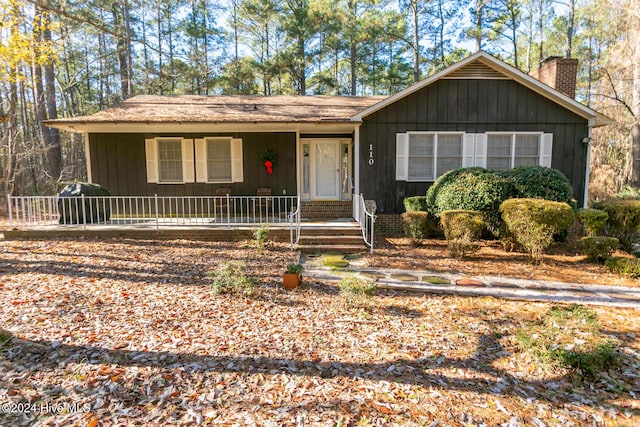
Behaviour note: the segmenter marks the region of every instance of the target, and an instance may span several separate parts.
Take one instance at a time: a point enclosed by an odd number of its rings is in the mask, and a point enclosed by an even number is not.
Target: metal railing
[[[299,196],[117,196],[83,196],[76,197],[40,196],[8,196],[9,224],[16,227],[49,225],[76,226],[109,225],[143,225],[159,227],[164,226],[222,225],[230,228],[242,225],[289,224],[291,232],[292,246],[296,243],[300,233],[300,203]]]
[[[359,223],[365,243],[370,249],[370,253],[373,253],[374,247],[374,233],[375,215],[367,209],[367,203],[362,195],[353,194],[353,218]]]

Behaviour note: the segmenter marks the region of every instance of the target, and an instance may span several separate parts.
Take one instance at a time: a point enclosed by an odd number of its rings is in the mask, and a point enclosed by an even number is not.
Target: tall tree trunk
[[[568,16],[567,21],[567,41],[566,54],[566,58],[571,58],[572,54],[572,43],[574,28],[575,4],[575,0],[568,0],[569,8]]]
[[[117,34],[117,53],[120,71],[121,89],[121,95],[123,100],[129,98],[133,95],[131,61],[130,46],[130,35],[128,34],[129,22],[128,6],[126,0],[112,3],[112,13],[115,30]]]
[[[420,39],[419,32],[419,25],[418,4],[418,0],[410,0],[410,7],[412,15],[413,25],[412,43],[413,57],[413,81],[417,83],[420,79],[420,63],[419,40]]]
[[[640,186],[640,48],[636,46],[635,49],[635,56],[632,67],[632,96],[634,120],[632,131],[632,163],[631,180],[630,184],[634,187]],[[640,29],[637,29],[636,33],[640,32]]]

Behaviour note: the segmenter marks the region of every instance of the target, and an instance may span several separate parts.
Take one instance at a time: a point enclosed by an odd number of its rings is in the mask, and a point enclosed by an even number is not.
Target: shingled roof
[[[180,123],[316,123],[349,122],[353,116],[381,101],[386,97],[314,96],[191,96],[169,96],[139,95],[126,100],[116,106],[92,115],[45,121],[48,126],[65,129],[79,129],[91,124]]]

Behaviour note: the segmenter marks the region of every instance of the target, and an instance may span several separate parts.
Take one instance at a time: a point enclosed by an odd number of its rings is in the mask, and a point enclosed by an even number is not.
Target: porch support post
[[[354,151],[353,155],[354,163],[354,185],[353,194],[360,194],[360,134],[359,129],[360,125],[358,124],[354,130]]]
[[[592,132],[592,128],[590,125],[588,128],[588,141],[586,145],[586,164],[584,189],[583,208],[587,208],[588,202],[589,191],[590,171],[591,150]]]
[[[87,181],[92,184],[92,177],[91,158],[89,136],[89,132],[82,133],[84,134],[83,135],[85,152],[85,161],[86,165]]]

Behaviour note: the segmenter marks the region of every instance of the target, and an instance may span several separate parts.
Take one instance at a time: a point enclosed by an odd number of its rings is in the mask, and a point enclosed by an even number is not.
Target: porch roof
[[[118,105],[91,115],[44,121],[47,126],[74,132],[106,131],[125,132],[131,131],[133,125],[138,132],[146,125],[156,130],[158,126],[181,125],[194,128],[204,125],[262,125],[271,130],[282,127],[287,124],[295,126],[309,124],[315,127],[323,125],[349,124],[353,127],[352,117],[386,98],[377,96],[364,97],[348,96],[252,96],[245,95],[231,96],[195,96],[191,95],[173,96],[139,95],[126,100]]]

